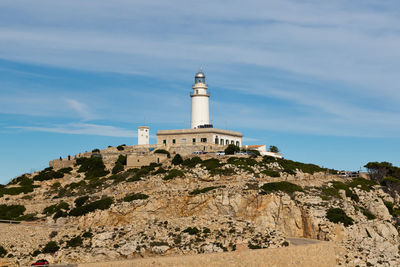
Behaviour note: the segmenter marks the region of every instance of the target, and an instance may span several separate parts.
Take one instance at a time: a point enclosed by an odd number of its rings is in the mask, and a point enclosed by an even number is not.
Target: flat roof
[[[171,135],[190,134],[208,133],[212,133],[228,135],[239,137],[242,137],[242,134],[239,132],[232,131],[219,129],[215,128],[199,128],[195,129],[187,129],[167,130],[161,130],[157,132],[156,136],[163,135]]]

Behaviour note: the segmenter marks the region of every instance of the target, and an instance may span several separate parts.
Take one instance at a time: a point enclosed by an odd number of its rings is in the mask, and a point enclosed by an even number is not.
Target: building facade
[[[158,147],[162,146],[166,147],[177,146],[183,146],[181,145],[189,146],[196,145],[194,146],[209,145],[216,145],[225,146],[231,144],[236,145],[240,147],[242,144],[242,134],[238,132],[231,131],[213,128],[198,128],[196,129],[167,130],[162,130],[157,132],[157,143]]]

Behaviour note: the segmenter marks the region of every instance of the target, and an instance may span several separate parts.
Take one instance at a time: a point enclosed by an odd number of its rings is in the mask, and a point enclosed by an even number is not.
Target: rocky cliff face
[[[166,164],[141,170],[132,170],[102,177],[87,177],[87,172],[77,172],[80,166],[76,166],[61,178],[34,182],[34,191],[26,194],[5,195],[0,199],[0,203],[6,205],[25,205],[25,214],[34,214],[33,225],[9,225],[1,228],[0,245],[6,249],[10,261],[25,264],[39,258],[46,258],[54,262],[82,262],[161,255],[175,255],[231,251],[241,247],[247,247],[251,249],[290,246],[287,237],[303,237],[335,242],[337,246],[338,265],[353,266],[395,266],[400,264],[398,249],[400,242],[397,229],[397,218],[389,214],[388,203],[396,204],[385,188],[363,179],[347,179],[321,172],[309,174],[300,171],[289,173],[277,162],[242,160],[239,164],[226,158],[213,167],[202,162],[192,166]],[[106,196],[112,198],[113,204],[103,207],[95,202]],[[51,241],[59,247],[49,253],[46,244]],[[79,208],[76,200],[84,195],[89,197]],[[341,211],[345,214],[327,216],[328,210]],[[270,170],[281,172],[279,177],[269,177]],[[288,181],[297,186],[292,191],[290,184],[279,182]],[[6,188],[19,187],[17,183]],[[25,175],[29,180],[35,175]],[[165,178],[173,172],[172,178]],[[351,223],[346,221],[347,215]],[[57,207],[46,208],[52,205]]]

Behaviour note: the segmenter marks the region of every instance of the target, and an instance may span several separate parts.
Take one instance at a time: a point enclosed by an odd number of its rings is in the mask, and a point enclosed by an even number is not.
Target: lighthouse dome
[[[195,78],[205,78],[205,76],[203,72],[202,71],[198,71],[200,72],[196,73]]]
[[[203,72],[202,71],[201,69],[200,71],[196,73],[195,78],[195,84],[200,84],[198,83],[205,84],[205,76]]]

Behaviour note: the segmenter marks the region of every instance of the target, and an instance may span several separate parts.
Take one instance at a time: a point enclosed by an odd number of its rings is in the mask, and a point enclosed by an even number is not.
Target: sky
[[[370,161],[388,161],[399,166],[400,146],[400,2],[393,0],[334,0],[328,1],[306,0],[190,1],[186,0],[152,1],[118,0],[57,0],[1,0],[0,5],[0,183],[7,183],[11,178],[47,167],[49,160],[112,145],[137,145],[137,126],[150,125],[152,143],[156,142],[155,135],[158,130],[190,128],[190,93],[195,73],[202,67],[210,93],[210,113],[213,127],[243,132],[245,144],[276,145],[286,158],[342,170],[358,170]]]

